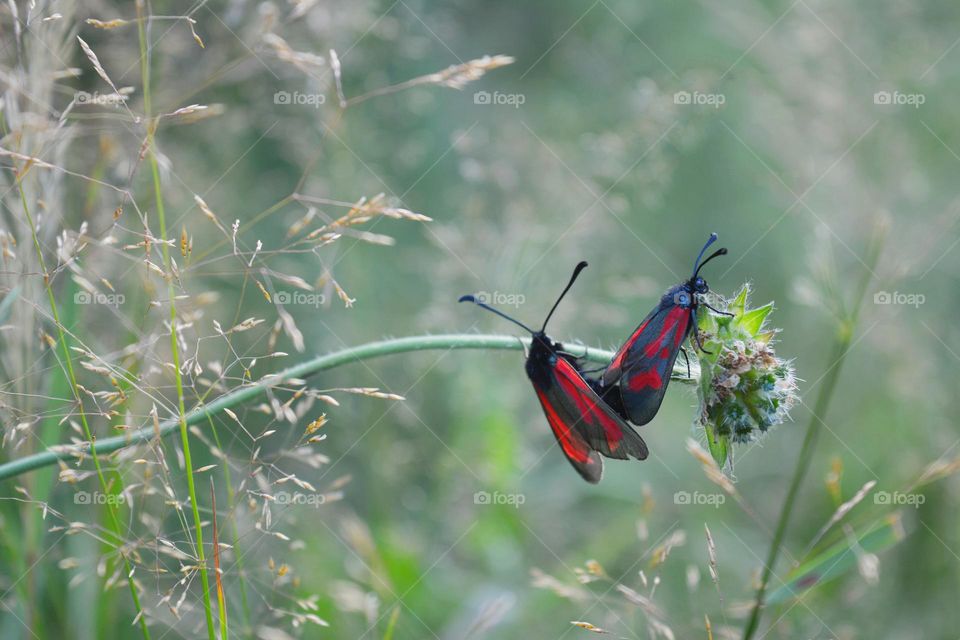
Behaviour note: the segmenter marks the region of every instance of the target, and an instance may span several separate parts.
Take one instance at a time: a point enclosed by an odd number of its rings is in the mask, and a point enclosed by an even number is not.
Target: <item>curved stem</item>
[[[224,410],[264,394],[270,389],[294,378],[304,378],[322,371],[361,361],[393,354],[429,350],[475,349],[488,350],[518,350],[529,347],[530,339],[504,335],[448,334],[449,335],[418,336],[378,341],[319,356],[262,378],[259,382],[243,386],[221,396],[208,404],[195,407],[183,416],[186,425],[195,425]],[[90,449],[89,444],[53,446],[44,451],[0,465],[0,481],[15,477],[26,472],[85,455]],[[96,440],[96,452],[102,455],[149,441],[158,436],[163,437],[178,431],[182,419],[178,416],[159,423],[159,432],[151,425],[123,435]],[[612,358],[613,352],[564,343],[564,351],[593,362],[606,363]],[[675,365],[671,379],[686,383],[694,383],[697,377],[687,378],[686,365]]]

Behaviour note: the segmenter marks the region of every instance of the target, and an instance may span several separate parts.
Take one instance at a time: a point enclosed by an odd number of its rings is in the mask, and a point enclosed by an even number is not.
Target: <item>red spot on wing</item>
[[[678,322],[677,311],[681,307],[676,307],[670,311],[665,319],[664,323],[658,336],[646,346],[643,352],[643,356],[647,358],[653,358],[662,345],[667,341],[667,337],[670,331],[672,331]]]
[[[665,360],[669,359],[672,355],[672,353],[671,349],[665,347],[661,351],[659,355],[659,359]]]
[[[654,367],[646,371],[638,373],[634,373],[630,378],[626,387],[631,391],[639,391],[646,388],[659,389],[663,383],[661,375]]]
[[[568,397],[572,398],[580,415],[580,419],[591,424],[600,424],[604,431],[608,443],[612,451],[616,449],[623,437],[623,433],[620,427],[607,411],[600,406],[594,393],[580,375],[568,361],[561,358],[556,361],[557,379],[561,387]]]
[[[608,368],[611,369],[618,369],[621,367],[623,358],[632,347],[634,343],[647,326],[650,320],[646,320],[640,325],[620,349],[611,363]]]
[[[689,320],[689,312],[685,307],[676,306],[669,311],[665,319],[660,333],[655,340],[650,343],[643,352],[643,355],[648,358],[653,358],[661,346],[665,346],[669,343],[668,336],[671,331],[673,332],[673,349],[676,350],[682,342],[686,334],[686,331]]]
[[[587,445],[579,435],[571,431],[571,427],[565,423],[544,393],[537,388],[537,394],[549,423],[566,456],[573,461],[587,465],[590,461],[589,451]]]

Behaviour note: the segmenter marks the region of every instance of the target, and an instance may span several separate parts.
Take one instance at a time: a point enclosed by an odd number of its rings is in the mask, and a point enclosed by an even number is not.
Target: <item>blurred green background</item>
[[[375,387],[405,396],[403,403],[341,393],[315,450],[329,459],[315,469],[284,456],[321,407],[261,445],[278,464],[261,470],[250,459],[255,443],[228,418],[216,422],[236,486],[258,491],[254,472],[275,481],[288,471],[320,488],[348,475],[341,500],[320,506],[273,506],[274,525],[290,543],[255,530],[261,500],[231,514],[244,540],[246,589],[255,628],[276,627],[295,637],[380,638],[406,638],[571,638],[590,634],[569,624],[586,620],[621,637],[655,637],[646,614],[606,580],[579,586],[574,569],[596,559],[614,580],[651,597],[677,638],[706,637],[705,613],[716,637],[738,637],[822,377],[828,370],[836,301],[852,307],[870,237],[882,226],[888,238],[866,295],[858,327],[775,574],[784,577],[837,507],[825,484],[831,469],[842,464],[842,500],[873,479],[881,491],[905,490],[932,461],[960,454],[953,406],[958,368],[958,118],[960,6],[949,2],[631,2],[392,1],[151,3],[153,16],[191,14],[206,47],[198,47],[183,21],[151,21],[153,111],[166,114],[189,104],[222,105],[223,114],[194,123],[162,125],[157,135],[168,218],[195,238],[184,294],[219,293],[196,331],[210,337],[212,318],[225,327],[250,316],[266,319],[265,328],[233,338],[238,353],[267,354],[265,335],[278,316],[193,203],[199,193],[226,226],[240,219],[244,248],[262,241],[264,266],[314,282],[327,269],[355,303],[348,309],[329,287],[322,307],[288,305],[307,346],[299,355],[286,335],[277,342],[287,359],[258,361],[253,378],[310,356],[387,337],[452,332],[516,333],[514,326],[455,301],[462,293],[489,292],[520,303],[504,308],[529,324],[540,323],[578,259],[591,263],[550,324],[553,337],[615,349],[668,287],[685,277],[705,237],[714,230],[731,253],[706,269],[711,288],[728,296],[750,281],[755,302],[776,301],[777,354],[795,360],[803,401],[788,422],[757,443],[737,448],[732,474],[755,519],[729,499],[721,506],[676,504],[676,491],[718,493],[686,448],[697,406],[691,387],[673,384],[658,418],[640,430],[653,452],[647,462],[611,462],[599,487],[582,483],[556,448],[515,352],[423,352],[350,365],[309,380],[316,388]],[[922,488],[923,505],[901,509],[905,538],[879,555],[878,578],[862,567],[766,612],[762,630],[771,638],[956,638],[960,559],[957,479],[952,477]],[[14,583],[28,565],[19,555],[36,509],[4,501],[3,636],[30,637],[21,624],[93,638],[112,619],[116,637],[138,637],[124,581],[104,596],[92,563],[80,571],[57,567],[63,558],[97,550],[87,541],[48,533],[35,543],[36,577],[26,592]],[[127,105],[142,113],[135,26],[96,30],[83,19],[135,18],[133,3],[40,3],[25,34],[48,43],[31,49],[14,36],[9,7],[2,16],[7,109],[44,111],[14,87],[15,67],[36,65],[59,36],[58,60],[84,71],[41,100],[62,111],[74,91],[105,89],[71,34],[88,41],[118,86],[135,86]],[[287,250],[286,232],[306,211],[294,201],[256,217],[293,193],[350,202],[379,193],[434,222],[374,221],[369,229],[396,238],[394,247],[348,237],[314,252]],[[126,183],[144,127],[115,107],[75,108],[61,162],[80,173]],[[328,50],[338,51],[347,98],[495,53],[516,58],[460,90],[426,85],[338,107]],[[131,342],[117,327],[155,326],[162,314],[140,303],[112,312],[82,308],[72,320],[91,348],[113,353]],[[83,182],[62,177],[62,227],[105,229],[119,198],[103,191],[85,212]],[[172,587],[168,577],[143,574],[157,638],[203,634],[199,599],[179,623],[156,600]],[[132,536],[185,538],[169,508],[154,522],[140,516],[158,502],[145,500],[128,515]],[[285,613],[312,593],[328,627],[295,627]],[[237,572],[228,550],[225,581],[233,631],[244,637]],[[104,260],[97,273],[130,292],[142,287],[129,262]],[[267,32],[326,60],[303,69],[278,56]],[[74,521],[73,487],[54,482],[46,499]],[[141,208],[153,209],[148,172],[141,170],[129,184]],[[861,525],[893,510],[869,496],[852,514]],[[275,104],[277,91],[323,94],[324,105]],[[574,589],[569,599],[531,583],[537,569]],[[709,578],[705,523],[715,539],[721,597]],[[257,434],[269,420],[251,404],[237,412],[246,429]],[[924,295],[923,305],[873,303],[881,291]],[[21,278],[44,305],[38,278],[9,271],[4,291]],[[524,504],[476,504],[476,492],[519,497]],[[662,565],[651,560],[666,539],[675,547]],[[200,357],[231,362],[220,343]],[[219,462],[201,444],[194,466]],[[141,397],[131,412],[146,417],[150,402]],[[36,16],[64,13],[61,28]],[[9,207],[5,223],[15,230],[18,211]],[[268,560],[292,567],[279,578]],[[18,496],[9,480],[2,495]]]

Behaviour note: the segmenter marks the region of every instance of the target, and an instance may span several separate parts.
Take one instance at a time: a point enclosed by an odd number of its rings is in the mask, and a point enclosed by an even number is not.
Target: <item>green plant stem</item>
[[[236,518],[231,518],[232,542],[236,564],[239,575],[238,581],[241,598],[241,608],[243,615],[244,628],[248,633],[252,633],[250,609],[246,588],[246,578],[243,561],[245,555],[241,550],[240,534]],[[236,508],[236,498],[231,478],[230,466],[224,459],[223,472],[228,503],[228,513],[233,513]],[[208,414],[207,419],[216,447],[221,451],[225,451],[219,438],[215,423]],[[221,633],[221,638],[226,637]]]
[[[837,363],[827,374],[817,398],[796,465],[792,479],[782,508],[768,556],[763,568],[760,583],[757,589],[750,617],[743,636],[744,640],[750,640],[758,628],[765,593],[782,545],[796,499],[813,457],[816,442],[821,429],[821,422],[819,416],[824,415],[832,398],[843,362],[850,345],[850,338],[840,335],[834,345],[832,351],[833,356],[830,361]]]
[[[851,346],[861,306],[882,246],[885,229],[880,228],[870,245],[866,262],[867,270],[860,282],[855,295],[853,308],[837,329],[830,353],[830,368],[825,375],[815,403],[790,485],[780,513],[768,556],[762,571],[760,583],[757,588],[749,619],[744,629],[743,640],[751,640],[758,629],[764,603],[765,593],[779,555],[800,488],[812,462],[818,436],[838,382],[841,369]]]
[[[264,394],[270,389],[292,379],[308,377],[319,372],[352,363],[394,354],[428,350],[476,349],[483,350],[517,350],[529,348],[530,339],[503,335],[450,334],[444,335],[406,337],[374,342],[315,357],[221,396],[208,404],[199,406],[186,413],[183,418],[188,426],[197,424],[223,411]],[[82,455],[89,449],[88,445],[62,445],[0,465],[0,481],[16,477],[24,473]],[[100,453],[107,453],[151,441],[158,433],[162,438],[176,431],[180,425],[180,416],[161,422],[157,432],[152,425],[122,435],[99,440],[95,446]],[[612,352],[565,343],[565,351],[589,361],[604,364],[612,358]],[[692,378],[687,377],[686,366],[681,363],[676,364],[672,376],[673,381],[695,384],[697,371],[693,361]]]
[[[138,27],[144,108],[147,127],[146,145],[150,162],[158,219],[161,235],[161,246],[170,307],[170,340],[178,403],[180,433],[189,495],[193,517],[196,541],[195,545],[203,592],[203,600],[209,640],[217,640],[212,610],[208,571],[204,550],[202,524],[197,497],[187,423],[184,418],[186,411],[177,335],[177,315],[175,303],[175,292],[165,216],[164,203],[155,146],[156,121],[151,121],[150,64],[145,32],[142,0],[137,1]]]
[[[49,274],[47,270],[35,223],[29,208],[22,182],[22,177],[18,170],[16,179],[20,197],[25,216],[28,222],[50,307],[52,316],[58,335],[58,340],[63,353],[64,365],[77,408],[85,436],[90,443],[90,452],[102,492],[107,495],[109,487],[100,462],[98,447],[89,425],[72,362],[68,338],[61,322]],[[146,640],[151,639],[133,577],[133,572],[129,559],[123,549],[124,542],[121,528],[115,505],[107,501],[110,530],[115,539],[116,547],[124,562],[127,581],[140,623],[141,630]],[[122,480],[117,474],[121,492],[123,487]]]

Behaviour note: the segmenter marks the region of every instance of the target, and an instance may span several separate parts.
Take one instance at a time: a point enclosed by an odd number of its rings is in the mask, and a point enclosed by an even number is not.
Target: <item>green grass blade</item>
[[[844,539],[836,543],[789,573],[785,584],[771,592],[766,600],[767,605],[782,603],[797,597],[813,588],[842,575],[857,566],[857,554],[863,552],[878,553],[900,542],[905,536],[902,520],[900,512],[896,512],[885,517],[855,537],[860,548],[855,550],[850,540]]]
[[[10,315],[13,304],[19,296],[21,287],[18,285],[13,287],[0,303],[0,323],[6,322]]]

